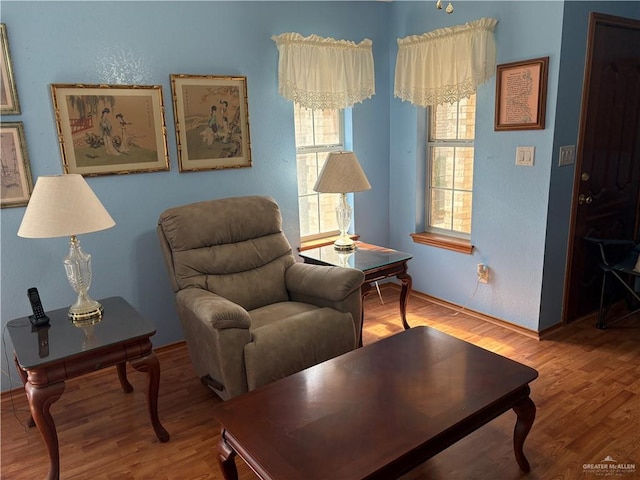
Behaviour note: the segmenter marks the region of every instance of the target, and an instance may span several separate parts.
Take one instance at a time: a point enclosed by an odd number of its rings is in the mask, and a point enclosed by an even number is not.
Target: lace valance
[[[347,108],[375,95],[374,67],[371,40],[365,39],[357,44],[351,41],[323,38],[317,35],[304,37],[297,33],[285,33],[272,37],[279,50],[278,76],[279,80],[279,94],[306,108],[321,109],[334,109]]]
[[[410,36],[397,40],[399,48],[396,61],[394,95],[419,106],[425,106],[456,102],[475,93],[477,86],[483,83],[495,73],[496,49],[493,33],[498,20],[489,18],[482,18],[467,24],[439,29],[420,35]]]

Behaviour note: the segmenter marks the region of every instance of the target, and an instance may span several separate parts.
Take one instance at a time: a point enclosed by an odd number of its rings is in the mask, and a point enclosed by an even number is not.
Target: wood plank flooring
[[[631,318],[606,331],[596,330],[592,319],[585,319],[555,332],[550,338],[539,341],[412,295],[408,305],[408,320],[411,325],[428,325],[537,369],[541,376],[531,384],[532,397],[538,409],[535,424],[524,446],[533,470],[527,476],[520,472],[513,454],[512,441],[515,414],[508,412],[483,427],[405,476],[403,480],[506,480],[515,479],[548,480],[601,479],[604,472],[586,468],[584,464],[598,464],[608,456],[622,464],[635,465],[635,470],[608,472],[615,480],[640,479],[640,317]],[[110,480],[181,480],[222,479],[217,463],[215,449],[220,430],[211,417],[211,407],[220,400],[195,378],[184,343],[158,351],[161,368],[159,412],[162,423],[172,436],[165,445],[156,439],[148,419],[144,392],[146,376],[128,367],[128,377],[134,388],[133,394],[123,394],[114,369],[103,370],[68,382],[64,394],[51,408],[57,427],[61,453],[61,478],[71,480],[99,479]],[[37,429],[23,427],[29,416],[24,392],[17,390],[12,395],[2,394],[0,476],[4,480],[34,480],[47,477],[48,465],[46,449]],[[398,314],[398,289],[387,284],[382,290],[384,306],[375,294],[366,298],[365,345],[403,330]],[[252,480],[257,477],[238,459],[240,479]],[[338,471],[333,480],[343,480]]]

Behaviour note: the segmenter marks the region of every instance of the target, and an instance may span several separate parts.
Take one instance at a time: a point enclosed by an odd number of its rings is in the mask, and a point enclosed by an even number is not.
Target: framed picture
[[[0,114],[21,114],[20,109],[17,92],[14,79],[11,59],[6,28],[6,26],[3,22],[0,26],[0,47],[2,51],[0,58]]]
[[[247,85],[246,77],[172,74],[171,81],[176,128],[179,168],[180,172],[232,168],[251,167],[251,149],[250,142]]]
[[[520,130],[545,129],[547,81],[549,56],[535,59],[498,65],[497,69],[495,122],[494,129],[498,131],[503,130]]]
[[[162,93],[162,86],[90,85],[51,84],[51,91],[64,169],[65,173],[76,173],[88,176],[165,171],[170,169]]]
[[[0,207],[15,207],[27,205],[33,189],[33,183],[26,146],[23,123],[19,122],[12,123],[2,122],[0,126],[0,153],[1,175]]]

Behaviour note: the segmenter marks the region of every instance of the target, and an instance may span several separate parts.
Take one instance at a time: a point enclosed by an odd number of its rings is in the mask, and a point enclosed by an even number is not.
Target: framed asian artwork
[[[143,86],[62,84],[51,84],[51,90],[64,171],[89,176],[166,171],[170,169],[161,85]]]
[[[0,59],[0,114],[21,114],[16,87],[13,73],[12,62],[9,47],[6,26],[3,22],[0,26],[0,46],[1,50]]]
[[[0,208],[26,206],[33,189],[33,183],[26,146],[23,123],[19,122],[11,123],[3,121],[0,125],[0,153],[1,175]]]
[[[546,102],[548,67],[549,57],[543,57],[534,59],[497,65],[495,119],[494,130],[528,130],[545,128]]]
[[[252,167],[247,90],[247,77],[171,74],[172,93],[176,127],[177,147],[180,172],[231,168]]]

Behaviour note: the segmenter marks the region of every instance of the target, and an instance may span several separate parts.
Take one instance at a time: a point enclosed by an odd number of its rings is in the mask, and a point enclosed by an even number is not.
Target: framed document
[[[521,130],[544,129],[545,125],[548,66],[549,56],[535,59],[498,65],[497,70],[495,119],[494,130],[498,131],[507,130]]]

